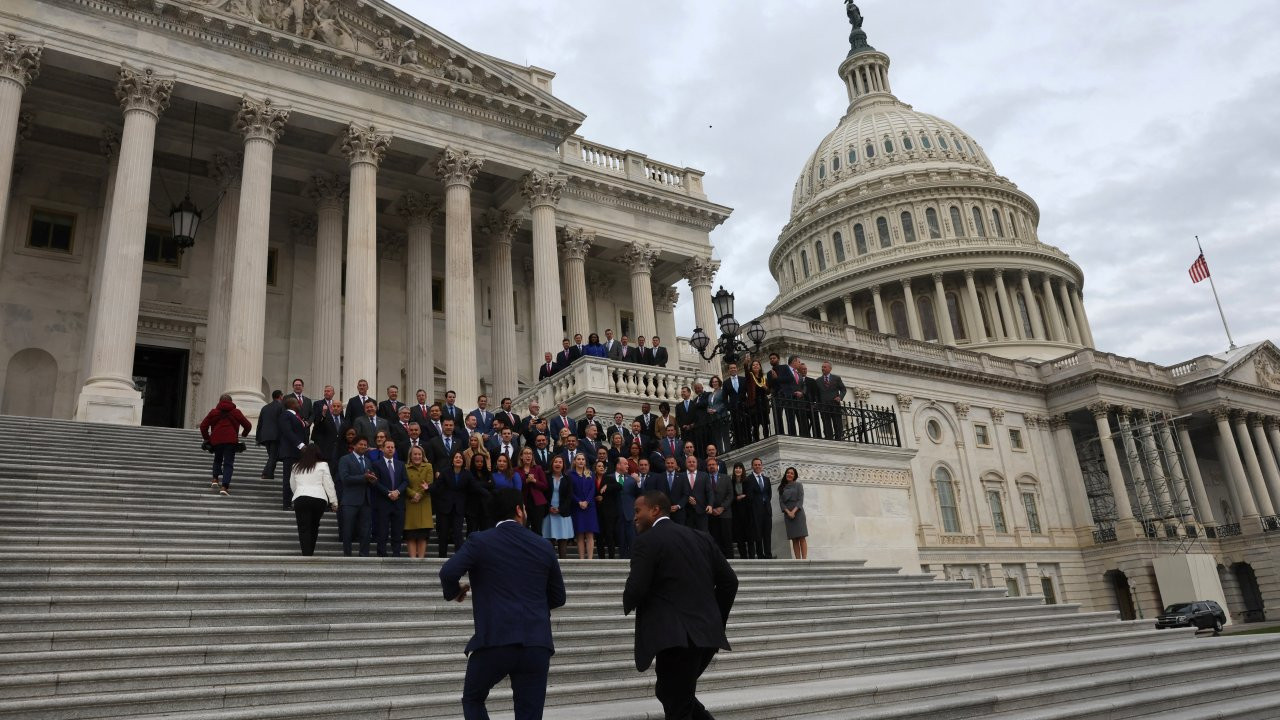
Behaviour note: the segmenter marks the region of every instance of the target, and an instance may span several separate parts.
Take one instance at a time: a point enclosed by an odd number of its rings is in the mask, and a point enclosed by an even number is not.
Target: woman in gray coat
[[[798,479],[798,471],[793,467],[787,467],[778,490],[778,497],[780,506],[785,516],[784,521],[788,538],[790,539],[793,559],[807,560],[807,525],[803,508],[804,500],[803,486]]]

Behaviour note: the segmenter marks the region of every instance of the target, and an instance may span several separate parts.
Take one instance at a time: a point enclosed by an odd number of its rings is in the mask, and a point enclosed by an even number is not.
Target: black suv
[[[1226,614],[1216,601],[1195,601],[1170,605],[1157,619],[1155,627],[1158,629],[1195,626],[1199,629],[1211,629],[1216,633],[1221,631],[1226,621]]]

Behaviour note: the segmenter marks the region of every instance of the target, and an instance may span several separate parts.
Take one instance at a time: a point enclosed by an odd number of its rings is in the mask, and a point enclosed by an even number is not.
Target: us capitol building
[[[513,397],[522,412],[534,401],[634,415],[641,401],[675,400],[680,387],[713,371],[676,339],[674,282],[689,281],[698,325],[714,335],[712,232],[732,211],[707,199],[700,173],[575,135],[585,116],[552,94],[553,73],[472,51],[380,0],[7,0],[0,13],[0,211],[1,413],[129,424],[192,426],[223,390],[254,412],[270,388],[301,375],[313,395],[328,381],[349,397],[357,379],[440,395],[449,387],[467,407],[478,392]],[[849,95],[848,110],[804,164],[769,265],[780,292],[762,317],[765,350],[832,362],[858,405],[893,408],[899,432],[891,445],[774,436],[727,454],[730,461],[760,456],[774,477],[793,464],[805,482],[812,557],[857,558],[1144,618],[1175,599],[1219,598],[1236,621],[1261,619],[1280,595],[1280,350],[1266,341],[1167,367],[1096,350],[1083,300],[1084,273],[1063,250],[1040,238],[1036,202],[999,174],[976,140],[952,123],[912,109],[892,92],[889,56],[871,46],[852,3],[850,50],[837,72]],[[665,339],[675,352],[666,370],[587,359],[540,383],[536,367],[565,334],[606,328]],[[199,210],[199,229],[185,235],[181,226]]]

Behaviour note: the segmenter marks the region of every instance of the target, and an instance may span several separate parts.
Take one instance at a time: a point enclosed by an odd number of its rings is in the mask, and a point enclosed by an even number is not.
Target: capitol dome
[[[922,342],[968,347],[1016,359],[1051,359],[1094,344],[1080,294],[1084,273],[1062,250],[1041,241],[1038,235],[1039,210],[1034,201],[998,172],[974,138],[950,122],[914,109],[894,96],[889,83],[889,57],[868,44],[859,13],[850,41],[851,50],[838,69],[851,101],[845,114],[807,160],[793,190],[790,218],[768,260],[780,292],[768,309]]]

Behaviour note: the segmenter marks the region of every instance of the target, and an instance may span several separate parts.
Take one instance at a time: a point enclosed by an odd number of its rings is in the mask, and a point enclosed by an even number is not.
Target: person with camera
[[[253,426],[236,406],[229,394],[222,394],[215,408],[210,411],[200,424],[200,429],[206,450],[213,453],[212,479],[211,486],[219,489],[219,495],[228,496],[234,468],[235,454],[246,447],[239,439],[248,435]]]

